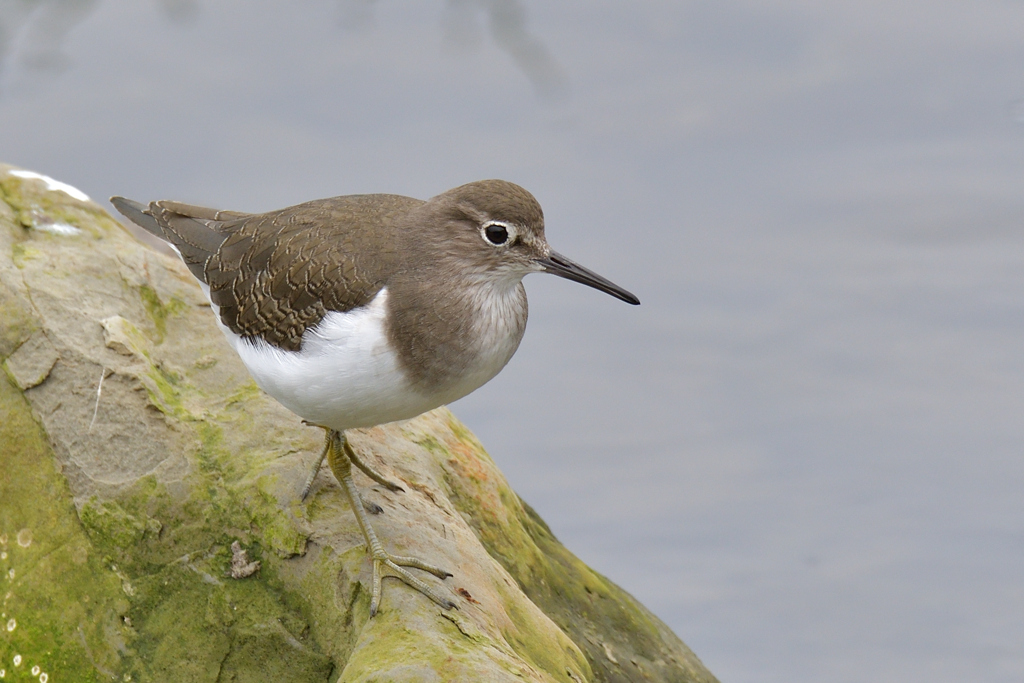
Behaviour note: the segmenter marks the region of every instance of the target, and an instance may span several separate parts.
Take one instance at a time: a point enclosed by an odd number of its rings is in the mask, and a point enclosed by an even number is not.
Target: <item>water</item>
[[[541,199],[554,247],[640,295],[640,309],[556,278],[530,276],[531,322],[522,349],[498,379],[453,407],[482,439],[519,491],[579,556],[629,590],[671,625],[723,681],[1018,681],[1024,678],[1024,295],[1024,130],[1021,123],[1024,4],[1007,0],[802,3],[653,2],[565,4],[508,0],[432,2],[152,2],[4,0],[0,6],[0,158],[75,185],[94,197],[172,198],[241,210],[266,210],[325,195],[384,191],[427,197],[468,180],[499,176],[525,185]]]

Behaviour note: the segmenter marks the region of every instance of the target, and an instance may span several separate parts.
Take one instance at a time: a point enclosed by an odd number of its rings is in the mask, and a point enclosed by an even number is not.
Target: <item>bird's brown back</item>
[[[164,201],[153,202],[146,211],[163,231],[162,236],[178,247],[186,261],[198,261],[191,271],[209,286],[211,300],[218,308],[222,324],[244,338],[261,339],[280,349],[298,351],[305,330],[318,324],[328,311],[345,312],[368,304],[399,266],[396,232],[407,213],[424,202],[420,200],[394,195],[356,195],[317,200],[262,214],[240,214]]]

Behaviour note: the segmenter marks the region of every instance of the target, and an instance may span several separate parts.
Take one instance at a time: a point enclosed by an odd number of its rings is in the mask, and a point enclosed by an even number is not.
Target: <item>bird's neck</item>
[[[414,287],[402,294],[401,301],[430,300],[431,306],[401,306],[397,297],[389,297],[389,303],[396,306],[392,311],[392,327],[389,334],[410,380],[422,392],[438,396],[445,402],[450,402],[473,391],[497,374],[515,353],[525,331],[528,312],[526,294],[520,278],[512,281],[478,278],[449,281],[429,291]]]

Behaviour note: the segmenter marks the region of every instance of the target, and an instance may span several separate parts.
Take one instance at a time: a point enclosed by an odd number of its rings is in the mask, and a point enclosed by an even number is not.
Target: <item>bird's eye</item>
[[[482,232],[485,239],[493,245],[498,246],[506,244],[510,239],[510,232],[508,226],[498,223],[488,223],[483,227]]]

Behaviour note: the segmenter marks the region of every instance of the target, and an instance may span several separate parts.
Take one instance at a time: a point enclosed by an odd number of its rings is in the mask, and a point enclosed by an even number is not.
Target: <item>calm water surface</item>
[[[497,176],[523,184],[542,200],[553,246],[639,294],[640,309],[556,278],[530,276],[531,324],[520,353],[498,379],[454,407],[477,432],[520,492],[579,556],[632,592],[671,625],[723,681],[1018,682],[1024,674],[1024,3],[1007,0],[889,0],[579,3],[497,0],[435,2],[0,0],[0,160],[52,175],[97,197],[172,198],[239,210],[267,210],[321,196],[390,191],[424,198],[466,181]]]

